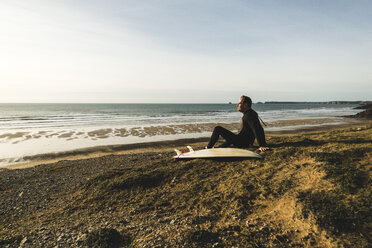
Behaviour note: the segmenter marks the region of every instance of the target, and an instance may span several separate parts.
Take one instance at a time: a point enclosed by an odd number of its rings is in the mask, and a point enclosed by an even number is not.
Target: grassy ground
[[[74,187],[58,194],[58,204],[50,204],[48,208],[33,211],[26,216],[4,217],[9,224],[0,229],[0,244],[11,247],[19,243],[25,236],[29,235],[25,244],[31,246],[46,235],[51,235],[43,245],[53,244],[96,247],[117,247],[121,246],[138,247],[244,247],[371,247],[372,187],[371,181],[372,165],[372,126],[365,125],[341,130],[305,132],[292,135],[269,135],[268,142],[273,148],[263,154],[264,159],[234,160],[173,160],[170,152],[133,155],[110,156],[86,161],[63,161],[43,168],[50,174],[57,175],[62,180],[65,171],[77,168],[83,163],[91,165],[112,162],[103,170],[93,173]],[[0,194],[4,196],[14,190],[10,186],[0,184]],[[62,243],[57,243],[62,234],[66,237]],[[203,144],[194,144],[195,148],[201,148]],[[51,232],[39,232],[42,228]]]

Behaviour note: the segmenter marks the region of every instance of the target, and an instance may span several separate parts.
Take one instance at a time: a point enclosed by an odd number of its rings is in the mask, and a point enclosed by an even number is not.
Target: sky
[[[214,103],[237,102],[241,95],[249,95],[253,101],[320,101],[343,100],[372,100],[372,1],[366,0],[271,0],[116,0],[0,0],[0,102],[111,103]]]

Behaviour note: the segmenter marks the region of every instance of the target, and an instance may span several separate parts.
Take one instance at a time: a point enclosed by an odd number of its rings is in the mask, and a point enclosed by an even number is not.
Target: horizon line
[[[235,104],[235,102],[227,101],[229,102],[173,102],[0,102],[0,104]],[[253,104],[260,104],[281,103],[334,103],[332,102],[341,103],[357,103],[355,104],[366,102],[372,102],[371,100],[340,100],[318,101],[275,101],[269,100],[271,101],[261,101],[253,102]]]

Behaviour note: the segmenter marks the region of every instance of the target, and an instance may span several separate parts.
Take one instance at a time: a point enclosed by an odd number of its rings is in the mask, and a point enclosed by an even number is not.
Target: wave
[[[0,130],[17,129],[27,129],[52,127],[71,127],[123,125],[123,126],[134,125],[138,125],[155,124],[159,125],[187,123],[239,122],[241,114],[236,111],[235,105],[214,105],[192,104],[166,105],[156,104],[142,105],[131,104],[127,105],[96,105],[80,105],[76,106],[68,105],[53,105],[47,106],[41,105],[37,105],[39,108],[32,109],[28,111],[24,110],[17,111],[10,109],[4,112],[0,112]],[[355,114],[361,110],[355,110],[350,106],[345,107],[323,106],[316,106],[313,104],[297,106],[295,105],[272,106],[264,104],[262,105],[256,105],[258,114],[266,121],[293,119],[322,118]],[[40,106],[48,109],[48,111],[40,111]],[[79,111],[72,111],[73,108]]]

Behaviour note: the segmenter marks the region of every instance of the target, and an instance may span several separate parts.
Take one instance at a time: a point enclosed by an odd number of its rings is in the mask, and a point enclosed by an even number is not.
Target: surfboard
[[[254,152],[248,150],[236,148],[217,148],[198,150],[194,151],[191,146],[187,146],[188,150],[187,152],[182,152],[176,149],[175,150],[177,154],[177,155],[173,157],[176,159],[182,159],[203,158],[263,158],[258,154]]]

